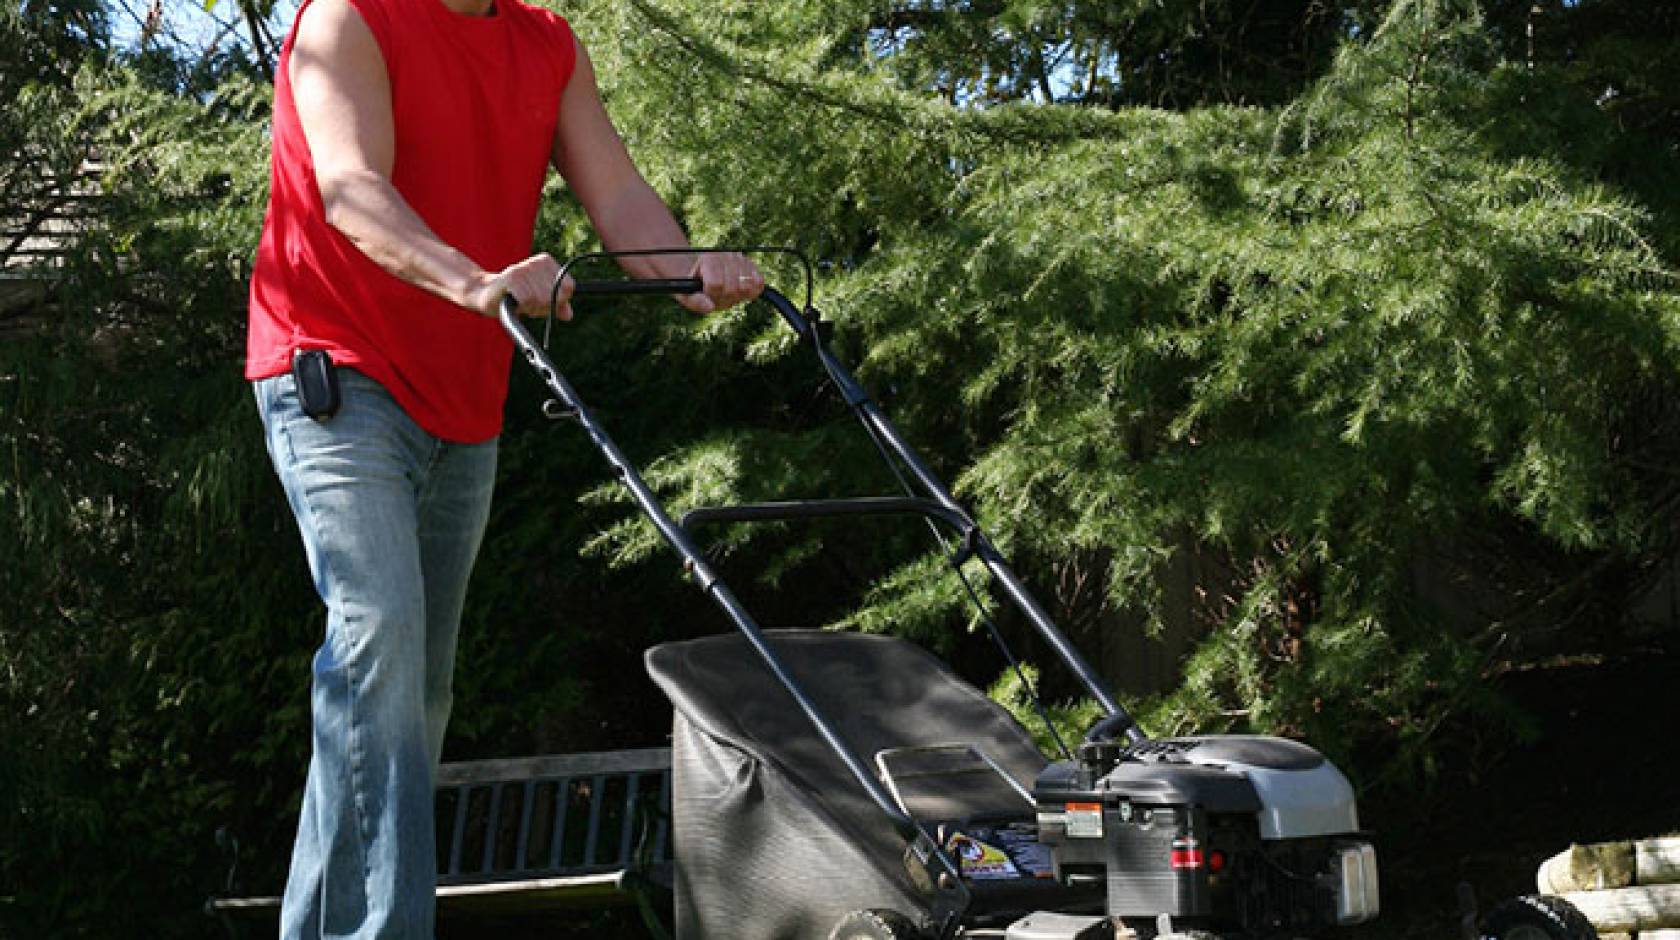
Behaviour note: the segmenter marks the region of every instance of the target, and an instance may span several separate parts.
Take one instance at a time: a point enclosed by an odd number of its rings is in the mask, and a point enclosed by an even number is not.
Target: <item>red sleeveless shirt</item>
[[[377,39],[389,78],[395,133],[393,185],[437,235],[487,270],[496,271],[528,256],[564,89],[575,65],[576,44],[564,18],[514,0],[497,0],[493,16],[457,15],[438,0],[349,0]],[[327,223],[312,162],[294,105],[288,71],[295,24],[276,71],[273,115],[271,193],[251,282],[245,377],[254,380],[284,373],[295,349],[328,349],[337,363],[355,368],[382,384],[419,425],[442,440],[480,442],[500,433],[512,345],[498,323],[400,280],[382,269]]]

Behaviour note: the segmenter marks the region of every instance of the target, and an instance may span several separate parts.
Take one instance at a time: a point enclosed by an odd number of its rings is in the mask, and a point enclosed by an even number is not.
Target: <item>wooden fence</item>
[[[51,176],[22,180],[0,195],[0,340],[35,332],[44,317],[43,305],[81,237],[99,221],[102,199],[99,186],[100,166],[86,161],[68,177]]]
[[[21,192],[8,193],[0,206],[0,274],[9,280],[26,280],[44,278],[60,267],[82,233],[97,221],[101,196],[99,186],[100,167],[90,162],[85,162],[70,176],[47,176],[20,187]]]

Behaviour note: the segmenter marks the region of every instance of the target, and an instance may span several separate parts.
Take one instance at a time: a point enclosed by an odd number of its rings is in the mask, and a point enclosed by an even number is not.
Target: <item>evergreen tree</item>
[[[1233,713],[1255,728],[1309,732],[1335,751],[1394,726],[1422,738],[1474,698],[1494,661],[1569,624],[1578,644],[1608,643],[1626,614],[1615,605],[1672,551],[1672,487],[1666,475],[1674,410],[1672,215],[1670,155],[1621,134],[1567,73],[1511,58],[1473,5],[1403,2],[1350,34],[1330,69],[1286,108],[1096,109],[983,105],[948,92],[939,42],[880,44],[900,23],[867,1],[750,17],[732,5],[635,2],[580,13],[633,146],[708,239],[771,235],[839,262],[823,291],[874,386],[898,390],[897,413],[936,453],[1000,538],[1039,572],[1080,566],[1107,585],[1105,607],[1159,617],[1161,576],[1173,554],[1192,549],[1222,558],[1230,574],[1202,613],[1214,631],[1156,725],[1170,731],[1217,725]],[[945,628],[962,592],[927,586],[928,562],[914,562],[842,622],[930,635]],[[1415,579],[1438,563],[1455,576],[1479,575],[1507,602],[1469,633],[1417,592]],[[744,464],[765,437],[712,436],[667,465],[673,483]],[[820,424],[786,433],[794,449],[828,430]],[[744,475],[729,495],[762,496]]]

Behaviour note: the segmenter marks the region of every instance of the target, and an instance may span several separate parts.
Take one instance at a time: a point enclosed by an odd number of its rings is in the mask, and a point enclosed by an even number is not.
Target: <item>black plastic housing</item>
[[[1161,912],[1184,918],[1232,921],[1241,919],[1241,901],[1236,895],[1228,866],[1215,873],[1207,861],[1215,850],[1231,861],[1260,848],[1254,820],[1261,804],[1252,786],[1242,775],[1208,767],[1123,761],[1095,781],[1090,768],[1078,762],[1059,762],[1048,767],[1039,777],[1034,792],[1039,814],[1040,840],[1051,847],[1057,878],[1075,883],[1101,877],[1106,889],[1106,914],[1126,918],[1153,918]],[[1200,862],[1193,866],[1186,862],[1191,851]],[[1181,863],[1174,867],[1175,849]]]
[[[1201,742],[1149,742],[1136,754],[1099,743],[1082,747],[1081,760],[1053,763],[1040,774],[1034,788],[1040,841],[1051,849],[1055,878],[1065,883],[1103,886],[1105,914],[1147,925],[1164,912],[1179,922],[1254,936],[1288,935],[1288,931],[1325,928],[1335,925],[1335,899],[1329,876],[1337,842],[1332,837],[1262,840],[1257,821],[1263,802],[1247,776],[1235,769],[1182,762],[1177,752]],[[1306,756],[1255,749],[1245,755],[1292,769],[1308,769]]]

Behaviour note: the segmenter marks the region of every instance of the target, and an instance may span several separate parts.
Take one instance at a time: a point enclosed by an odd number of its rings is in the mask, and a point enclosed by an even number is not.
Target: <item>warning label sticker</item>
[[[1102,805],[1098,803],[1066,803],[1065,807],[1066,833],[1069,838],[1101,838],[1103,834]]]

